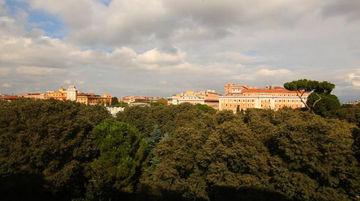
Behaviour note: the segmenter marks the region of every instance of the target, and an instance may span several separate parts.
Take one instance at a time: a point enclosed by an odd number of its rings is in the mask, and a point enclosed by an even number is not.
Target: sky
[[[57,89],[61,86],[76,85],[79,91],[101,93],[108,92],[115,96],[136,95],[167,96],[189,89],[195,90],[214,89],[222,94],[224,84],[230,82],[256,86],[281,85],[285,82],[304,78],[329,81],[336,84],[335,94],[343,101],[360,99],[360,0],[188,0],[24,0],[0,0],[0,94],[14,94],[26,92],[38,92]]]

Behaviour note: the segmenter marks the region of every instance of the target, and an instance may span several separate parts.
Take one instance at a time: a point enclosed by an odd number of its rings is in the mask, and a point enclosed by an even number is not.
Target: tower
[[[77,90],[75,86],[74,85],[70,85],[66,91],[67,95],[66,100],[76,101],[77,99]]]

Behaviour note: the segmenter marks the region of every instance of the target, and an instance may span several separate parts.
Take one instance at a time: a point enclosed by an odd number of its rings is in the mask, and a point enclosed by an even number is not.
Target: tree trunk
[[[308,105],[303,99],[303,94],[304,96],[305,91],[301,91],[297,90],[297,95],[300,99],[301,101],[309,111],[313,111],[312,110]]]
[[[312,106],[313,109],[316,105],[322,98],[319,94],[315,93],[319,98],[319,99],[314,102]]]

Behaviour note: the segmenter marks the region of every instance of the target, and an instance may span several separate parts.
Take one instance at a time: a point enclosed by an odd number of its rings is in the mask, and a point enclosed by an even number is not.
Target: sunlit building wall
[[[171,99],[170,103],[174,105],[176,105],[184,103],[188,103],[196,105],[197,104],[204,104],[214,108],[214,109],[218,109],[219,105],[219,98],[220,94],[216,93],[214,90],[196,91],[189,90],[182,93],[177,94],[171,97]]]
[[[277,110],[283,108],[291,108],[293,109],[305,107],[305,105],[298,96],[298,92],[294,91],[287,90],[282,87],[271,87],[271,86],[263,88],[250,87],[245,85],[235,84],[228,84],[224,85],[225,95],[219,98],[219,110],[230,110],[234,112],[249,109],[249,108],[268,109]],[[305,103],[307,101],[308,93],[304,93],[302,98]]]

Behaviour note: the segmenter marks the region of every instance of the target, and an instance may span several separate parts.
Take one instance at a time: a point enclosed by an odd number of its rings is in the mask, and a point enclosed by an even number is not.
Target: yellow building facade
[[[298,95],[300,95],[295,91],[289,91],[282,87],[271,87],[262,88],[250,87],[245,85],[233,84],[226,84],[224,88],[225,90],[225,95],[219,98],[219,110],[230,110],[234,112],[249,109],[249,108],[268,109],[277,110],[283,108],[291,108],[293,109],[305,107],[305,104],[301,100]],[[307,101],[308,93],[304,93],[302,98],[305,103]]]
[[[108,94],[104,94],[103,96],[93,94],[83,93],[78,93],[77,95],[76,102],[81,103],[87,105],[99,105],[110,106],[112,103],[112,96]]]
[[[63,101],[73,101],[87,105],[101,105],[108,106],[112,104],[112,97],[110,94],[106,94],[102,95],[102,96],[91,93],[84,93],[78,92],[75,86],[70,86],[67,90],[63,88],[62,87],[55,91],[48,91],[42,94],[43,93],[28,93],[24,95],[21,96],[25,98],[38,99],[53,99]]]
[[[44,96],[45,99],[53,99],[58,100],[65,101],[67,96],[67,91],[63,88],[62,87],[57,90],[55,91],[47,91]]]

